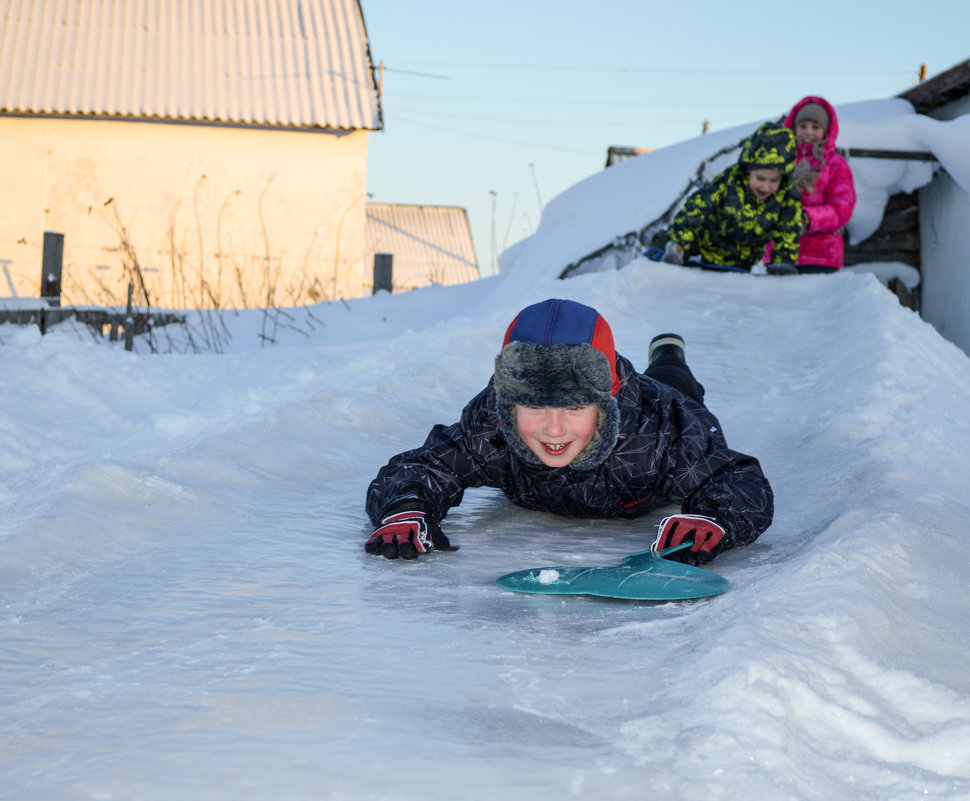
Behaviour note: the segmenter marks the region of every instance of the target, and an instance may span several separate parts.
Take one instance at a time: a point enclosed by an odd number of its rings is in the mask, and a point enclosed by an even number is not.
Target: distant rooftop
[[[606,167],[610,166],[646,153],[652,152],[653,148],[641,147],[609,146],[607,154]]]
[[[448,285],[477,280],[480,276],[466,210],[461,207],[368,203],[366,213],[366,230],[367,250],[372,259],[375,253],[387,253],[393,255],[393,283],[395,290],[411,289],[432,284]]]
[[[927,114],[953,101],[970,94],[970,59],[957,65],[940,74],[918,84],[913,88],[902,93],[898,96],[909,101],[918,113]]]
[[[345,130],[382,128],[380,101],[359,0],[77,0],[73,2],[4,2],[0,3],[0,114],[148,119],[206,123]]]

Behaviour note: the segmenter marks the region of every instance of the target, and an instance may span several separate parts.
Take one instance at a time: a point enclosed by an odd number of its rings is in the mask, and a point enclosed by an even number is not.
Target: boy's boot
[[[650,343],[648,353],[648,365],[653,364],[655,360],[668,361],[674,360],[686,364],[685,347],[684,339],[680,335],[673,333],[666,333],[655,336]]]
[[[703,405],[704,388],[695,378],[686,362],[684,339],[679,334],[668,333],[655,336],[650,343],[648,353],[648,366],[644,375],[673,387],[694,400]]]

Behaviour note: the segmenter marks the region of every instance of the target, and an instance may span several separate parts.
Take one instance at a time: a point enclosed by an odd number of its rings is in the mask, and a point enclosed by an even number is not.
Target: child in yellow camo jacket
[[[775,242],[766,271],[772,274],[793,274],[798,256],[803,214],[799,193],[793,188],[791,177],[797,154],[795,137],[790,129],[771,122],[761,125],[743,145],[738,161],[688,197],[667,231],[663,260],[675,264],[696,261],[706,264],[749,269],[763,258],[767,243]]]

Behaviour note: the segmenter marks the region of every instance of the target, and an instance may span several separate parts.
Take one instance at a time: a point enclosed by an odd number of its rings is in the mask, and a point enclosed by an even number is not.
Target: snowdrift
[[[214,355],[141,355],[89,344],[69,333],[2,332],[5,391],[0,401],[0,622],[4,679],[0,689],[0,771],[7,799],[410,799],[581,798],[698,800],[964,799],[970,796],[970,681],[966,621],[970,612],[966,485],[970,361],[868,275],[769,277],[702,273],[639,260],[624,269],[558,281],[536,275],[509,298],[502,282],[414,292],[406,296],[315,309],[316,331],[290,331],[281,346]],[[487,379],[505,327],[519,307],[553,295],[597,306],[612,324],[619,350],[642,366],[653,333],[677,330],[732,446],[758,455],[776,491],[776,523],[756,542],[713,563],[734,586],[709,601],[651,604],[510,594],[492,585],[496,575],[537,565],[610,563],[645,547],[657,521],[576,521],[520,510],[491,491],[470,492],[444,523],[460,551],[399,565],[364,554],[366,483],[390,454],[419,443],[435,422],[450,422]]]

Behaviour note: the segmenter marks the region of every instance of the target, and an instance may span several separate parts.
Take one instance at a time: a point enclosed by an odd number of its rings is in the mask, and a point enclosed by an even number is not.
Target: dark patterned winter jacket
[[[441,521],[451,507],[460,504],[465,488],[487,486],[501,489],[512,502],[527,508],[575,517],[634,518],[667,504],[680,504],[682,512],[715,517],[727,530],[731,546],[751,543],[770,525],[773,513],[773,494],[756,458],[729,449],[714,414],[677,391],[637,372],[631,362],[618,354],[620,428],[617,446],[602,464],[590,471],[527,465],[508,448],[500,430],[493,381],[464,408],[459,423],[434,426],[422,447],[397,455],[381,469],[367,491],[366,508],[371,521],[377,526],[389,510],[420,509]]]
[[[793,189],[790,178],[797,156],[794,136],[788,128],[765,123],[744,144],[737,163],[720,173],[687,199],[668,230],[669,237],[683,247],[687,256],[699,256],[704,263],[749,268],[763,257],[767,243],[775,241],[770,262],[795,264],[798,257],[802,223],[802,209],[798,193]],[[781,170],[783,177],[779,190],[765,200],[759,199],[748,187],[748,173],[759,166]]]

